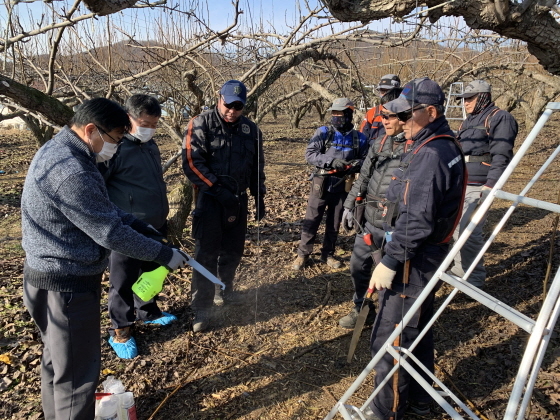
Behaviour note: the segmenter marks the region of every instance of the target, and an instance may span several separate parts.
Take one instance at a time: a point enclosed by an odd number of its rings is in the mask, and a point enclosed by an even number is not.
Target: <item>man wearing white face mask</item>
[[[98,164],[98,168],[104,177],[110,200],[123,210],[132,214],[139,219],[151,225],[163,234],[159,239],[163,240],[166,234],[166,220],[169,210],[165,184],[162,171],[160,152],[153,138],[161,113],[161,108],[156,98],[142,94],[130,96],[125,105],[131,124],[130,133],[125,135],[117,153],[110,161]],[[131,287],[142,272],[151,271],[158,267],[152,262],[142,261],[114,251],[109,259],[110,285],[108,307],[111,324],[109,343],[120,358],[131,359],[138,354],[136,341],[132,335],[132,328],[136,320],[159,325],[167,325],[176,320],[175,316],[160,310],[155,299],[145,302],[141,300],[132,292]]]
[[[131,124],[126,113],[117,103],[104,98],[97,98],[83,102],[69,124],[38,150],[31,163],[26,177],[21,200],[22,232],[22,246],[26,254],[24,266],[23,297],[25,305],[40,331],[44,347],[41,362],[41,385],[42,405],[45,420],[94,420],[94,395],[101,368],[100,312],[101,280],[111,250],[145,261],[153,261],[174,270],[185,265],[189,257],[181,251],[169,247],[144,235],[153,230],[148,224],[121,210],[109,200],[106,187],[96,163],[109,157]]]

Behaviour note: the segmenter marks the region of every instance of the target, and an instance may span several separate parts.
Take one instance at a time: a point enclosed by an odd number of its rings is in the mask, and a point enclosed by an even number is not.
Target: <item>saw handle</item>
[[[372,296],[375,291],[376,290],[372,288],[368,288],[365,298],[371,300]]]

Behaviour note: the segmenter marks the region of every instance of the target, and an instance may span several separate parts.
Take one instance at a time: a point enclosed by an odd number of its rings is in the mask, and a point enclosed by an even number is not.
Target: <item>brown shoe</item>
[[[113,341],[117,343],[124,343],[131,339],[131,327],[127,327],[120,329],[116,329],[114,330],[115,334],[113,338]]]
[[[298,256],[295,260],[292,265],[292,269],[296,271],[298,271],[302,269],[307,262],[309,258],[309,256]]]

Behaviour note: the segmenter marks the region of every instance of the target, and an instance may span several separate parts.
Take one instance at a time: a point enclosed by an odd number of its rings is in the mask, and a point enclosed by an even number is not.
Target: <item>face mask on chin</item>
[[[144,143],[152,139],[155,133],[156,129],[144,127],[137,127],[136,132],[132,135],[139,140],[143,143]]]

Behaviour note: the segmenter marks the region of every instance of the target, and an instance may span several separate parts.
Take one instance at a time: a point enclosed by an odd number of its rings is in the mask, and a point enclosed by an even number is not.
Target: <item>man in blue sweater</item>
[[[94,395],[100,372],[101,349],[100,334],[100,301],[102,273],[107,266],[109,251],[113,250],[141,260],[154,261],[173,270],[184,266],[188,258],[182,251],[168,247],[143,235],[155,231],[151,226],[122,211],[109,200],[104,181],[95,164],[112,158],[130,123],[126,112],[115,102],[102,98],[84,101],[68,125],[39,150],[31,162],[22,193],[22,245],[26,253],[24,268],[24,303],[40,331],[44,345],[41,367],[41,387],[43,411],[47,420],[94,419]]]
[[[169,207],[162,169],[160,151],[153,138],[161,113],[161,108],[156,98],[142,94],[137,94],[130,97],[125,104],[131,123],[130,134],[126,134],[121,145],[111,160],[97,165],[105,180],[110,200],[121,209],[128,212],[137,218],[153,226],[162,233],[161,240],[167,232],[167,218]],[[147,323],[167,325],[177,319],[174,315],[161,311],[157,304],[156,297],[145,303],[133,293],[131,287],[142,273],[156,269],[157,263],[139,260],[115,251],[110,256],[110,285],[108,306],[111,325],[109,343],[119,358],[133,359],[138,353],[136,341],[132,335],[132,328],[136,319]]]

